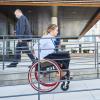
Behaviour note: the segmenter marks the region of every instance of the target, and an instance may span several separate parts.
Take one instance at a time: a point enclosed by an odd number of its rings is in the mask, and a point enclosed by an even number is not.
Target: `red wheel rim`
[[[36,87],[34,83],[32,83],[32,72],[33,68],[35,68],[38,63],[37,61],[35,64],[33,64],[28,73],[28,79],[31,86],[36,90],[42,92],[48,92],[53,90],[58,86],[60,82],[54,82],[50,84],[51,83],[45,83],[42,81],[38,81],[38,75],[35,71],[35,77],[38,82],[42,85],[49,88],[50,87],[52,88],[48,90],[49,89],[41,89],[40,87],[40,90],[37,86]],[[59,74],[62,74],[60,72],[61,70],[57,64],[52,61],[50,60],[45,59],[46,61],[51,62],[54,64],[56,64],[55,66],[59,69],[56,70],[59,70]]]
[[[45,83],[44,81],[40,80],[39,81],[42,85],[43,85],[48,87],[53,86],[57,84],[57,82],[49,83]],[[59,65],[53,61],[49,60],[44,59],[50,63],[52,63],[57,69],[60,75]],[[38,82],[38,73],[38,72],[35,72],[35,77]],[[36,67],[38,67],[37,65]]]

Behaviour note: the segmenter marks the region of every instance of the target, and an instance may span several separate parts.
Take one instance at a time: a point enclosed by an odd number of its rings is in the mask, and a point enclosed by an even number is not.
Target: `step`
[[[19,67],[19,66],[15,68],[5,68],[5,70],[0,70],[0,86],[5,86],[8,85],[6,86],[11,85],[28,84],[28,74],[29,68],[25,67]],[[100,73],[97,74],[97,70],[93,68],[94,69],[81,69],[71,70],[71,75],[73,78],[73,80],[80,80],[91,79],[95,79],[99,77],[100,75]]]

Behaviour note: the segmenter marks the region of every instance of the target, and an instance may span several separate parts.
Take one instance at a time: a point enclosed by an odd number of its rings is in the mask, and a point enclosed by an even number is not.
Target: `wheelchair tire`
[[[33,73],[33,68],[35,71],[37,64],[38,66],[38,62],[35,62],[29,70],[28,75],[28,79],[31,86],[36,90],[42,92],[49,92],[53,90],[58,86],[60,82],[59,82],[45,83],[44,81],[40,80],[39,81],[38,74],[37,75],[36,70],[34,74]],[[59,78],[60,78],[61,72],[61,70],[57,63],[54,62],[54,61],[46,59],[44,59],[45,61],[50,63],[54,65],[57,70],[59,74]],[[38,89],[38,85],[32,81],[33,79],[32,80],[33,74],[38,84],[39,82],[40,86]],[[40,62],[41,62],[41,61],[40,60]],[[43,88],[42,89],[42,87],[43,87]]]

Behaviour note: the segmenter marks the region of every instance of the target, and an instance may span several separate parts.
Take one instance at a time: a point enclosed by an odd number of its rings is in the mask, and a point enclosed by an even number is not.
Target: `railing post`
[[[96,36],[95,38],[95,44],[94,42],[95,48],[95,53],[94,51],[95,55],[95,68],[96,70],[96,66],[97,58],[97,51],[96,40]]]
[[[5,62],[5,36],[3,34],[3,65],[2,69],[4,70]]]
[[[99,62],[99,60],[98,56],[99,58],[98,53],[98,41],[97,44],[97,78],[99,78],[99,64],[98,66]]]
[[[16,40],[15,38],[14,40],[14,52],[15,54],[16,44],[16,42],[15,44]]]
[[[40,90],[40,38],[38,38],[38,79],[39,77],[38,82],[38,90]],[[40,91],[38,91],[38,100],[40,100]]]

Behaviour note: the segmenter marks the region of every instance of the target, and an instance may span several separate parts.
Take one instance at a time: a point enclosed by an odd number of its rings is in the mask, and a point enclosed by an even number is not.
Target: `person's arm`
[[[36,42],[33,48],[34,50],[34,54],[38,59],[38,50],[39,50],[39,54],[41,52],[41,48],[42,50],[44,45],[47,46],[45,45],[46,41],[43,41],[46,39],[40,39],[39,41],[40,45],[40,47],[37,41],[37,44]],[[38,48],[39,48],[39,49],[38,49]]]
[[[19,24],[20,28],[19,26],[19,33],[23,36],[25,31],[25,27],[26,21],[24,20],[26,20],[24,16],[23,15],[20,19]]]
[[[38,50],[38,44],[40,48],[41,49],[45,48],[43,47],[46,46],[47,42],[45,38],[44,40],[43,38],[39,40],[39,45],[38,42],[34,45],[34,49]]]
[[[16,35],[18,39],[21,39],[23,38],[25,30],[25,19],[23,15],[18,21],[16,25]],[[20,40],[20,41],[21,41],[22,40]]]

